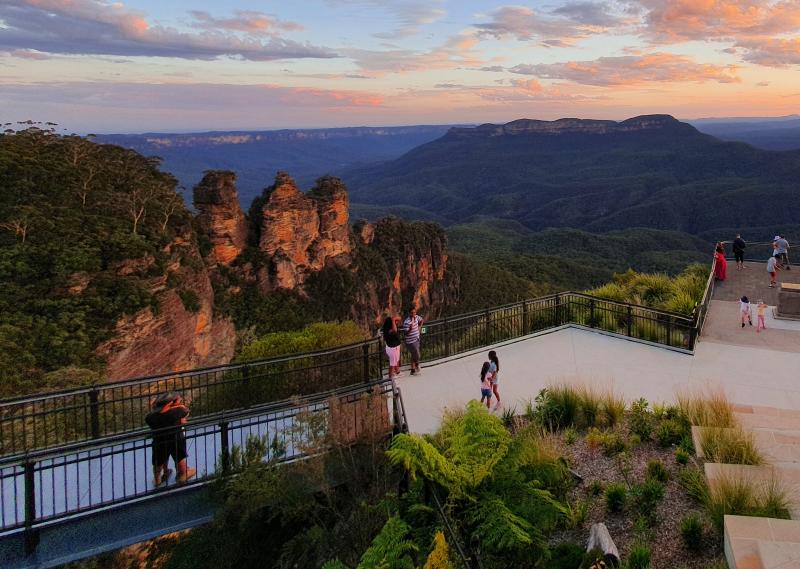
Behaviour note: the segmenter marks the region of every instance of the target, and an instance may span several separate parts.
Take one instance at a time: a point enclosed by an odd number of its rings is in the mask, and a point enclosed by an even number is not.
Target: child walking
[[[493,393],[496,399],[496,404],[494,408],[496,410],[500,408],[501,404],[498,386],[499,360],[495,351],[490,351],[488,355],[490,363],[490,371],[492,375],[490,382]]]
[[[757,334],[762,329],[766,329],[765,322],[765,314],[767,306],[762,299],[759,299],[757,306],[757,315],[758,319]]]
[[[481,374],[481,403],[486,402],[487,409],[490,409],[492,394],[492,388],[491,383],[492,373],[490,370],[491,363],[487,361],[483,363]]]
[[[752,317],[750,304],[747,296],[742,296],[740,300],[741,328],[744,328],[746,323],[752,326]]]

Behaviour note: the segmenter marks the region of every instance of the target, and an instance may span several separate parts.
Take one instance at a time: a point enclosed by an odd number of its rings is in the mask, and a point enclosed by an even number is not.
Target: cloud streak
[[[189,33],[162,26],[151,26],[142,12],[128,9],[119,3],[111,4],[97,0],[4,0],[0,6],[0,18],[6,26],[0,31],[0,50],[36,50],[43,53],[62,54],[172,57],[181,59],[210,60],[225,56],[255,61],[301,58],[327,58],[337,56],[331,50],[306,43],[300,43],[280,37],[276,34],[292,24],[267,19],[260,13],[240,13],[233,19],[214,20],[210,17],[196,21],[204,30],[198,33]],[[261,38],[271,25],[273,29],[266,39]],[[248,26],[256,30],[255,34],[247,32]]]
[[[687,57],[666,53],[651,53],[653,54],[610,57],[604,57],[591,61],[575,61],[551,64],[520,64],[508,69],[512,73],[535,76],[542,79],[565,80],[581,84],[599,86],[628,86],[652,83],[699,82],[715,81],[721,83],[739,82],[736,66],[724,66],[709,64],[699,64]]]

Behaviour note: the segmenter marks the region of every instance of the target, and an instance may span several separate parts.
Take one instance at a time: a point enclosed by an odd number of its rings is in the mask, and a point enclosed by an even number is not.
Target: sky
[[[0,122],[50,121],[71,132],[180,132],[184,131],[503,122],[524,118],[549,120],[564,117],[622,119],[642,114],[667,113],[681,118],[788,115],[800,112],[800,0],[552,0],[525,2],[450,0],[299,0],[292,1],[211,0],[0,0]]]

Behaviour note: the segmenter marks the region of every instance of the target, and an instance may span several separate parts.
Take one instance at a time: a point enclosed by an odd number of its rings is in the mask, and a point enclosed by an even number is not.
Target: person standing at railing
[[[422,318],[417,315],[416,307],[412,307],[409,312],[409,316],[405,320],[403,324],[404,340],[406,348],[409,352],[411,359],[411,375],[415,375],[420,373],[419,363],[420,359],[420,348],[421,328],[424,322]]]
[[[389,376],[389,380],[399,376],[400,360],[400,351],[401,339],[398,330],[399,317],[395,318],[388,316],[385,320],[382,329],[382,334],[386,352],[389,362],[388,370]]]
[[[744,255],[746,246],[746,242],[742,238],[740,234],[737,234],[732,246],[737,270],[745,269],[744,262]]]
[[[715,268],[715,279],[723,282],[726,278],[727,263],[725,257],[724,246],[719,242],[716,247],[715,254],[716,261]]]
[[[782,269],[790,270],[789,260],[788,255],[789,246],[788,242],[783,235],[776,236],[774,241],[775,245],[775,254],[778,258]]]
[[[154,475],[154,485],[157,487],[167,482],[172,472],[168,467],[169,458],[172,457],[177,469],[177,474],[176,478],[179,483],[184,483],[196,474],[196,470],[188,468],[187,463],[188,453],[183,425],[187,423],[189,411],[182,398],[178,393],[170,392],[157,398],[150,413],[144,419],[153,432],[152,449],[152,463]]]

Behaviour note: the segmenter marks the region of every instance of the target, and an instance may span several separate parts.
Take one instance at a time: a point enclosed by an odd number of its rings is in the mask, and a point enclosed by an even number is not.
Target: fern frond
[[[534,543],[529,532],[534,528],[528,521],[512,512],[500,498],[494,497],[487,497],[480,500],[478,506],[472,510],[469,517],[481,542],[487,549],[499,552],[503,550],[514,549],[528,546]]]
[[[434,537],[434,543],[433,548],[427,559],[423,569],[453,569],[453,566],[450,560],[450,549],[444,535],[441,531],[437,531]]]
[[[321,569],[349,569],[348,567],[337,559],[333,560],[330,560],[323,565]]]
[[[417,551],[417,547],[408,537],[410,530],[409,526],[399,517],[395,516],[390,518],[362,556],[357,569],[413,569],[414,565],[408,555]]]
[[[507,453],[511,442],[511,435],[499,418],[490,414],[485,407],[473,400],[469,402],[463,415],[445,421],[441,428],[442,439],[446,445],[445,456],[454,466],[459,477],[464,483],[467,489],[474,488],[490,475],[495,467]]]
[[[401,434],[394,437],[390,448],[386,453],[392,465],[401,465],[414,479],[418,474],[451,490],[460,487],[460,478],[453,465],[430,443],[422,437],[412,434]]]

